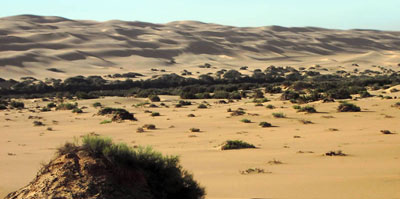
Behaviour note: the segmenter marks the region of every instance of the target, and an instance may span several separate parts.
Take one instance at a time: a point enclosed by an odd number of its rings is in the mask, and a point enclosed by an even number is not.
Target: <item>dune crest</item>
[[[46,68],[57,67],[70,68],[65,72],[69,75],[76,75],[81,68],[85,72],[98,63],[88,61],[88,57],[97,57],[108,63],[112,63],[128,70],[134,70],[156,66],[166,66],[171,59],[177,60],[177,66],[182,67],[201,64],[212,61],[224,66],[258,65],[277,64],[293,64],[293,58],[299,59],[307,66],[307,59],[317,60],[346,54],[364,57],[364,63],[375,64],[388,58],[383,64],[398,64],[383,52],[387,51],[396,52],[400,51],[400,32],[371,30],[339,30],[310,27],[295,27],[291,28],[278,26],[260,27],[236,27],[192,21],[177,21],[164,24],[155,24],[136,21],[132,22],[115,20],[102,22],[83,20],[72,20],[60,17],[24,15],[0,18],[0,74],[8,74],[8,77],[0,76],[4,78],[22,77],[22,74],[10,72],[14,67],[24,67],[29,70],[37,77],[58,75],[45,72]],[[108,74],[107,67],[103,70],[91,70],[89,74]],[[219,63],[221,55],[232,57],[229,63]],[[361,56],[371,52],[377,52],[380,56]],[[325,63],[334,64],[348,63],[348,58],[342,61]]]

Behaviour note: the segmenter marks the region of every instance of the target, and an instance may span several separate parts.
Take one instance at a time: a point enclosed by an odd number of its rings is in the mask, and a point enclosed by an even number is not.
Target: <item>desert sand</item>
[[[336,110],[338,102],[329,103],[313,102],[319,113],[309,114],[295,112],[291,103],[279,100],[279,95],[266,96],[273,101],[263,103],[275,105],[275,109],[257,106],[249,99],[245,99],[227,104],[216,104],[214,100],[206,100],[211,105],[206,109],[196,108],[204,100],[190,100],[195,104],[182,108],[173,107],[179,99],[173,96],[161,96],[162,101],[171,107],[148,108],[132,106],[148,99],[111,97],[101,99],[77,101],[79,105],[89,107],[81,114],[75,114],[70,111],[30,112],[38,105],[44,105],[48,102],[35,101],[25,101],[29,109],[20,110],[0,111],[1,144],[0,163],[0,197],[25,185],[34,177],[39,168],[53,157],[55,149],[67,141],[71,141],[89,133],[112,137],[116,142],[127,142],[130,146],[141,145],[149,145],[165,154],[179,155],[183,166],[194,174],[195,179],[205,186],[208,198],[332,198],[400,198],[399,154],[400,126],[399,120],[400,110],[392,105],[399,100],[393,99],[383,100],[377,97],[362,99],[353,102],[362,108],[363,112],[353,113],[340,113]],[[138,120],[119,123],[99,124],[108,117],[96,115],[97,110],[90,105],[97,101],[107,106],[125,108],[134,113]],[[228,139],[238,139],[254,144],[258,149],[221,151],[218,146]],[[235,109],[242,107],[248,114],[240,116],[232,116],[227,112],[228,108]],[[146,124],[156,124],[157,130],[147,130],[143,133],[137,133],[136,129]],[[267,172],[244,175],[240,172],[251,168],[260,168]],[[341,150],[349,156],[324,156],[325,152]],[[262,121],[269,121],[274,127],[262,128],[257,125]],[[271,115],[274,111],[286,114],[287,118],[275,118]],[[144,110],[157,111],[162,115],[154,118]],[[45,126],[34,127],[35,120],[44,122]],[[383,135],[380,130],[389,130],[395,134]],[[198,128],[202,131],[198,133],[190,132],[189,128]],[[244,118],[250,119],[253,123],[243,123],[239,121]],[[310,120],[312,124],[301,124],[300,119]],[[390,94],[399,98],[400,94]],[[193,113],[196,117],[186,117]],[[377,91],[373,94],[378,94],[383,91]],[[35,118],[28,119],[29,115]]]
[[[250,70],[274,65],[300,67],[309,67],[317,64],[322,65],[332,71],[339,70],[353,70],[352,64],[357,62],[363,70],[373,65],[382,65],[388,68],[396,67],[399,62],[400,38],[400,32],[371,30],[340,30],[311,27],[297,27],[289,28],[277,26],[259,27],[236,27],[205,23],[194,21],[180,21],[163,24],[155,24],[136,21],[132,22],[115,20],[102,22],[82,20],[74,20],[58,17],[21,15],[9,17],[0,18],[0,78],[12,78],[17,79],[28,76],[43,79],[50,77],[64,79],[68,77],[79,75],[103,75],[136,71],[150,77],[161,73],[149,70],[153,68],[163,69],[169,72],[178,73],[185,69],[191,71],[195,75],[214,72],[218,69],[238,69],[242,66],[248,66]],[[208,63],[215,67],[209,70],[199,69],[198,66]],[[56,72],[49,71],[52,67],[60,70]],[[171,64],[171,59],[177,63]]]
[[[164,154],[179,155],[183,167],[191,172],[206,190],[208,199],[291,198],[361,198],[365,199],[386,198],[400,198],[400,122],[400,108],[391,106],[399,100],[375,97],[349,101],[361,107],[362,111],[355,113],[337,113],[338,102],[326,103],[312,102],[319,113],[308,114],[296,112],[291,102],[279,100],[280,94],[266,94],[271,101],[257,107],[250,98],[219,105],[216,100],[205,100],[209,104],[207,109],[197,108],[204,100],[190,100],[194,105],[177,108],[173,106],[180,100],[178,96],[160,96],[162,102],[170,107],[133,106],[149,99],[129,97],[108,97],[90,100],[78,100],[79,107],[85,106],[84,113],[75,114],[70,111],[60,111],[40,112],[34,107],[47,105],[41,99],[24,100],[27,109],[0,110],[0,198],[24,186],[32,180],[43,163],[47,163],[54,155],[56,148],[68,141],[73,141],[86,134],[93,134],[110,137],[117,142],[126,142],[129,146],[148,145]],[[336,30],[308,27],[303,28],[267,27],[234,27],[190,21],[182,21],[165,24],[154,24],[141,22],[109,21],[104,22],[73,20],[63,18],[22,15],[0,19],[0,78],[9,79],[30,76],[40,79],[51,78],[63,79],[77,75],[105,75],[117,73],[136,72],[144,74],[146,78],[167,73],[179,73],[183,70],[191,71],[196,76],[224,69],[238,69],[242,66],[249,66],[249,71],[240,71],[245,74],[257,68],[264,68],[270,65],[301,67],[320,65],[327,69],[326,73],[334,73],[339,70],[352,71],[356,68],[360,70],[379,70],[375,65],[398,71],[400,60],[400,32],[369,30]],[[101,102],[104,106],[128,109],[139,120],[99,124],[109,117],[97,115],[98,110],[91,105],[95,102]],[[255,145],[256,149],[221,151],[219,146],[228,139],[239,139]],[[240,116],[231,116],[228,109],[244,108],[247,114]],[[158,128],[140,133],[135,131],[146,124],[154,124]],[[326,152],[342,150],[348,156],[324,156]],[[252,168],[264,169],[265,173],[254,173],[245,175],[241,172]],[[283,112],[287,118],[273,118],[273,112]],[[273,127],[261,128],[258,124],[263,121],[271,123]],[[400,98],[400,93],[390,93],[388,88],[385,95]],[[159,112],[162,116],[152,117],[146,110]],[[34,126],[33,121],[42,121],[45,126]],[[383,94],[384,90],[370,91],[374,95]],[[394,134],[384,135],[380,130],[390,130]],[[198,68],[205,63],[211,64],[211,68]],[[163,69],[167,72],[151,71],[151,68]],[[304,124],[299,120],[309,120],[313,124]],[[199,128],[200,132],[190,132],[190,128]],[[276,109],[266,109],[267,104],[272,104]],[[251,123],[240,122],[245,118],[250,119]],[[57,72],[48,71],[56,67]],[[192,113],[196,117],[187,117]]]

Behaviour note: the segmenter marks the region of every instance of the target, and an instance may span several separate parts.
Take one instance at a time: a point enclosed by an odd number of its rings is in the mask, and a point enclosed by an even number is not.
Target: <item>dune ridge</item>
[[[52,76],[60,77],[53,73],[44,73],[48,67],[63,67],[68,75],[78,74],[80,69],[95,66],[110,66],[117,65],[126,70],[137,70],[157,66],[168,66],[169,61],[174,59],[178,68],[201,64],[206,62],[217,63],[222,66],[233,66],[252,65],[257,66],[271,64],[297,64],[300,60],[302,65],[310,65],[311,60],[320,60],[324,57],[334,57],[337,62],[327,61],[322,63],[336,65],[348,63],[349,59],[341,60],[341,55],[355,55],[354,63],[360,56],[366,64],[392,64],[397,65],[398,59],[393,59],[393,55],[400,51],[400,32],[392,31],[366,30],[339,30],[310,27],[295,27],[291,28],[277,26],[255,27],[237,27],[191,21],[179,21],[163,24],[157,24],[135,21],[134,22],[114,20],[102,22],[83,20],[72,20],[60,17],[25,15],[0,18],[0,77],[5,78],[22,77],[25,73],[14,73],[16,67],[22,67],[32,73],[36,77]],[[101,70],[95,67],[95,70],[89,70],[89,74],[105,74],[109,72],[107,67]],[[378,56],[361,56],[377,52]],[[231,58],[226,63],[226,57]]]

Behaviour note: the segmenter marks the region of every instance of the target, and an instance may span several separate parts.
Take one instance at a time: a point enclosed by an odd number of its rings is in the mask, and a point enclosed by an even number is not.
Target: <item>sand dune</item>
[[[177,62],[174,68],[183,69],[192,66],[206,63],[217,64],[221,67],[235,68],[245,65],[256,68],[261,66],[276,65],[310,66],[311,60],[337,60],[322,62],[327,66],[334,66],[350,64],[354,61],[349,56],[366,65],[397,65],[400,60],[394,55],[400,51],[400,32],[371,30],[338,30],[309,27],[298,27],[290,28],[277,26],[263,27],[237,27],[191,21],[180,21],[163,24],[156,24],[141,22],[131,22],[115,20],[103,22],[80,20],[71,20],[66,18],[27,15],[0,18],[0,78],[19,78],[27,74],[15,72],[14,67],[22,67],[36,77],[43,78],[50,76],[62,78],[61,74],[44,72],[46,68],[62,67],[71,69],[69,71],[89,70],[91,74],[109,74],[108,68],[98,69],[96,62],[89,61],[88,57],[101,59],[108,64],[121,66],[120,72],[148,69],[152,67],[161,67],[168,66],[168,61],[173,59]],[[232,57],[228,63],[221,63],[221,55]],[[67,76],[77,75],[66,70]],[[101,67],[105,64],[100,62]]]

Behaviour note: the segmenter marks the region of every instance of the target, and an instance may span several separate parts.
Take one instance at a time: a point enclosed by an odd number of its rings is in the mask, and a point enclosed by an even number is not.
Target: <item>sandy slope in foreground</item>
[[[195,177],[207,190],[207,198],[213,199],[220,198],[354,198],[400,198],[400,167],[400,149],[397,145],[400,141],[400,109],[390,106],[399,100],[382,100],[376,97],[353,101],[364,110],[358,113],[336,113],[337,103],[313,103],[320,113],[312,114],[296,113],[291,103],[278,100],[278,95],[266,96],[273,100],[264,104],[272,104],[278,108],[272,110],[256,106],[248,99],[228,104],[214,104],[214,100],[208,100],[212,107],[198,110],[197,105],[203,100],[192,100],[197,104],[184,108],[174,108],[177,98],[163,95],[161,100],[171,108],[136,108],[131,106],[145,100],[134,98],[109,98],[78,101],[79,105],[90,107],[82,114],[77,115],[67,111],[56,111],[40,113],[33,113],[26,110],[0,111],[0,180],[0,197],[25,185],[33,178],[40,167],[40,163],[48,161],[53,155],[56,147],[79,136],[92,132],[134,145],[150,145],[165,154],[180,154],[183,167],[193,172]],[[99,125],[107,117],[94,115],[98,111],[90,106],[95,100],[112,107],[123,107],[135,113],[139,121],[107,124]],[[239,139],[255,144],[259,149],[224,151],[218,150],[218,145],[228,139]],[[227,108],[235,109],[239,107],[245,108],[247,113],[260,115],[228,117]],[[260,168],[273,173],[244,175],[239,172],[250,168]],[[155,124],[158,129],[136,134],[136,128],[149,123]],[[321,155],[332,150],[340,150],[350,155],[345,157],[329,157]],[[276,119],[271,116],[271,112],[284,112],[288,118]],[[262,121],[270,122],[277,127],[261,128],[257,125]],[[157,111],[161,113],[160,117],[152,117],[143,110]],[[33,127],[33,120],[43,121],[47,126],[41,127]],[[32,109],[37,104],[45,106],[46,102],[27,102],[28,107]],[[385,128],[397,134],[385,135],[379,132]],[[189,133],[191,127],[201,128],[201,133]],[[314,124],[301,124],[298,119],[311,120]],[[245,117],[254,122],[247,124],[238,121]],[[283,164],[268,164],[273,159],[283,162]],[[29,116],[38,116],[44,119],[27,119]],[[191,113],[195,114],[194,119],[186,116]],[[45,130],[50,126],[54,131]],[[338,131],[328,130],[335,127]],[[53,120],[59,123],[54,125]]]
[[[150,68],[158,68],[177,73],[185,69],[193,72],[198,70],[198,66],[207,63],[220,69],[238,69],[242,66],[249,66],[250,69],[261,68],[271,65],[277,65],[299,67],[309,67],[317,64],[334,69],[342,66],[347,70],[354,62],[366,67],[373,65],[382,65],[386,67],[396,67],[400,62],[400,32],[392,31],[364,30],[340,30],[311,27],[297,27],[289,28],[277,26],[259,27],[237,27],[191,21],[180,21],[163,24],[155,24],[143,22],[120,21],[116,20],[103,22],[65,19],[60,17],[23,15],[0,18],[0,78],[10,78],[19,79],[20,77],[31,76],[43,79],[49,77],[64,79],[71,76],[82,75],[102,75],[135,71],[150,77],[155,74],[150,72]],[[52,68],[57,68],[58,72],[48,71]],[[173,58],[176,64],[169,64]],[[207,71],[199,70],[203,74]]]

